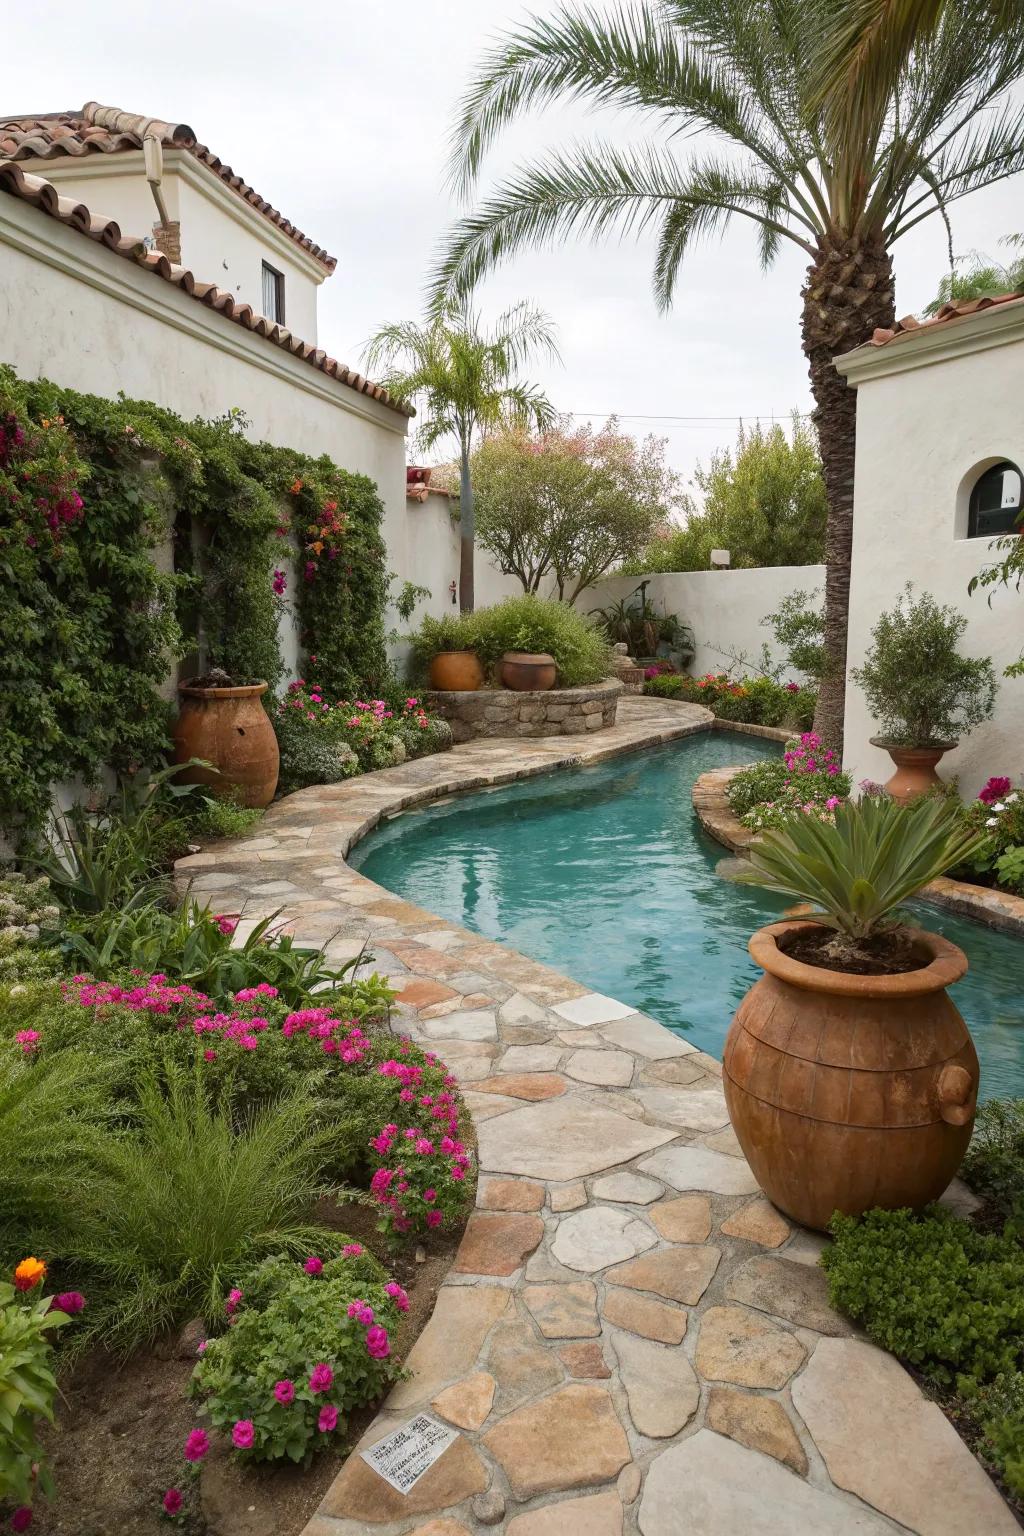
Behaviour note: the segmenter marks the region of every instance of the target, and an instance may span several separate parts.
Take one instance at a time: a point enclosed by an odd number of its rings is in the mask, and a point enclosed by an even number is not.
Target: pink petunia
[[[427,1227],[434,1228],[440,1227],[443,1221],[443,1216],[442,1212],[436,1209],[432,1209],[427,1214],[425,1219]]]
[[[331,1366],[321,1361],[314,1366],[309,1379],[309,1388],[315,1394],[329,1391],[334,1382],[334,1374]]]
[[[364,1250],[361,1244],[354,1242],[345,1245],[342,1250],[342,1257],[362,1256]]]
[[[33,1521],[33,1513],[30,1507],[22,1505],[18,1507],[11,1516],[10,1526],[13,1532],[24,1532],[29,1529]]]
[[[77,1315],[83,1311],[86,1305],[84,1296],[78,1292],[71,1291],[57,1294],[51,1304],[51,1310],[56,1310],[71,1316]]]
[[[333,1405],[328,1404],[321,1409],[318,1419],[318,1432],[323,1433],[330,1433],[335,1429],[338,1421],[338,1409]]]
[[[227,1316],[232,1317],[243,1297],[243,1290],[236,1288],[232,1288],[229,1293],[228,1299],[225,1305],[225,1311]]]
[[[277,1382],[274,1387],[274,1397],[281,1404],[286,1405],[292,1402],[295,1397],[295,1387],[293,1382],[286,1379],[282,1379]]]
[[[323,1269],[323,1262],[318,1256],[310,1256],[305,1262],[303,1266],[305,1273],[312,1276],[317,1276],[321,1274]]]
[[[251,1448],[254,1442],[255,1436],[254,1426],[252,1420],[238,1420],[234,1425],[232,1431],[232,1442],[237,1449],[244,1450]]]
[[[164,1495],[162,1503],[165,1513],[172,1517],[181,1512],[183,1501],[181,1492],[175,1488],[168,1488]]]
[[[368,1354],[374,1359],[386,1359],[390,1353],[390,1345],[387,1330],[378,1325],[369,1329],[366,1336],[366,1345]]]
[[[205,1430],[195,1428],[189,1435],[186,1441],[183,1454],[186,1460],[193,1463],[201,1461],[207,1454],[209,1450],[209,1439]]]

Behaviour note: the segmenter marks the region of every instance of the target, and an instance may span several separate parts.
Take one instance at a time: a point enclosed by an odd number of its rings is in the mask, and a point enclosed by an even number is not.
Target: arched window
[[[968,525],[968,537],[992,537],[1016,531],[1022,508],[1022,473],[1011,461],[1003,461],[986,470],[975,483],[970,495]]]

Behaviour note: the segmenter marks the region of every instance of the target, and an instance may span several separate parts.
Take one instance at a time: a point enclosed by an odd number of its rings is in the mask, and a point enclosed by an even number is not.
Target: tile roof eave
[[[262,337],[349,388],[369,397],[406,418],[416,414],[412,407],[393,398],[386,389],[350,369],[267,318],[212,283],[198,281],[190,270],[173,264],[161,252],[147,249],[142,239],[123,235],[116,222],[93,215],[84,204],[62,196],[50,182],[26,172],[17,163],[0,161],[0,191],[24,201],[69,228],[108,248],[116,255],[149,272],[251,332]]]
[[[931,333],[936,327],[1011,303],[1024,303],[1024,292],[1018,291],[975,299],[950,301],[942,305],[935,315],[919,322],[913,315],[906,316],[890,328],[876,328],[867,345],[877,348],[924,333]]]

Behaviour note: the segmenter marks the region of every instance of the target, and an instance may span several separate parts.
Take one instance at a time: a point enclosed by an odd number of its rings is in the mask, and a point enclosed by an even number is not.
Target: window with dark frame
[[[284,275],[264,261],[262,267],[263,313],[268,319],[279,324],[284,324],[285,316]]]
[[[968,521],[968,537],[994,537],[1016,531],[1022,508],[1022,487],[1024,480],[1018,467],[1009,461],[1002,461],[985,471],[977,480],[971,492]]]

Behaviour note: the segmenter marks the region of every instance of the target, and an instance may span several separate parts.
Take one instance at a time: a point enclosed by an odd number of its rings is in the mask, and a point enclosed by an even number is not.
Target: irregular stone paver
[[[516,1498],[525,1500],[542,1493],[592,1486],[612,1479],[631,1458],[626,1437],[607,1391],[586,1384],[571,1384],[537,1402],[515,1411],[482,1437],[485,1448],[500,1462]]]
[[[552,1099],[565,1093],[567,1085],[564,1078],[554,1073],[502,1073],[494,1077],[478,1082],[475,1086],[475,1091],[480,1092],[507,1095],[524,1100],[537,1102]]]
[[[837,1491],[818,1455],[801,1481],[812,1440],[789,1408],[789,1393],[814,1380],[813,1362],[777,1397],[720,1385],[707,1389],[681,1434],[606,1458],[621,1465],[615,1496],[612,1474],[600,1469],[604,1491],[593,1496],[575,1482],[578,1468],[555,1447],[558,1485],[517,1509],[485,1438],[519,1411],[513,1428],[539,1424],[548,1455],[545,1413],[572,1439],[575,1427],[562,1408],[568,1383],[597,1394],[616,1436],[615,1403],[628,1430],[626,1385],[613,1340],[666,1345],[662,1356],[694,1359],[705,1315],[737,1299],[772,1329],[774,1316],[842,1335],[849,1330],[827,1307],[823,1278],[814,1266],[824,1241],[799,1229],[787,1237],[759,1197],[731,1127],[702,1128],[721,1115],[722,1066],[678,1033],[527,958],[396,898],[344,865],[345,852],[386,813],[466,787],[492,784],[704,729],[709,717],[695,706],[625,696],[616,726],[580,737],[483,741],[339,785],[302,791],[269,808],[256,836],[225,843],[180,862],[181,882],[196,873],[213,908],[241,912],[238,941],[281,903],[289,931],[343,961],[377,945],[376,963],[363,956],[361,976],[376,968],[408,996],[393,1008],[392,1028],[431,1045],[464,1087],[486,1163],[477,1194],[481,1214],[541,1219],[549,1234],[518,1269],[489,1283],[456,1273],[438,1296],[435,1314],[409,1356],[410,1379],[399,1382],[360,1445],[369,1445],[435,1402],[470,1421],[484,1408],[485,1376],[494,1380],[493,1403],[481,1428],[466,1428],[408,1499],[381,1493],[381,1481],[352,1461],[307,1529],[307,1536],[435,1536],[459,1536],[541,1520],[567,1536],[578,1504],[581,1532],[604,1536],[597,1523],[603,1500],[619,1531],[618,1497],[646,1536],[751,1536],[896,1531],[896,1524],[847,1491]],[[620,1285],[606,1268],[595,1283],[604,1337],[545,1338],[525,1294],[588,1284],[551,1252],[560,1213],[620,1206],[639,1221],[645,1184],[652,1176],[674,1193],[645,1207],[642,1220],[682,1247],[653,1249],[626,1262],[655,1293]],[[885,1379],[875,1394],[884,1411],[859,1421],[855,1455],[880,1502],[890,1479],[899,1389]],[[532,1104],[515,1096],[511,1077],[562,1073],[567,1092]],[[680,1306],[659,1298],[673,1283],[664,1271],[683,1269],[687,1293],[697,1295],[717,1264],[710,1292]],[[709,1245],[709,1195],[722,1225],[725,1252]],[[850,1454],[843,1425],[818,1426],[823,1440]],[[744,1244],[776,1241],[777,1249],[752,1261]],[[688,1273],[692,1251],[705,1251],[704,1273]],[[950,1466],[967,1454],[950,1432]],[[965,1462],[978,1488],[991,1492],[976,1464]],[[487,1172],[488,1142],[498,1148],[498,1166]],[[650,1466],[649,1489],[641,1507],[641,1476]],[[673,1177],[646,1166],[657,1157]],[[978,1528],[972,1509],[961,1527]]]
[[[607,1364],[600,1344],[594,1341],[573,1342],[560,1347],[558,1351],[559,1358],[573,1378],[608,1379],[611,1375],[611,1371]]]
[[[754,1536],[892,1536],[892,1526],[870,1510],[807,1484],[775,1461],[704,1428],[656,1457],[647,1474],[639,1509],[639,1526],[642,1536]]]
[[[515,1516],[507,1527],[507,1536],[621,1536],[623,1515],[621,1502],[617,1493],[604,1493],[596,1495],[563,1500],[552,1506]]]
[[[703,1378],[757,1388],[781,1388],[801,1365],[806,1357],[806,1351],[798,1339],[761,1316],[737,1307],[709,1307],[701,1317],[696,1356],[697,1367]]]
[[[679,1344],[687,1333],[688,1316],[685,1311],[623,1288],[609,1287],[606,1292],[602,1310],[605,1318],[609,1323],[649,1339],[668,1344]]]
[[[639,1165],[641,1170],[661,1179],[677,1190],[696,1190],[727,1195],[752,1194],[758,1191],[756,1181],[745,1162],[699,1146],[668,1146]]]
[[[496,1382],[489,1373],[479,1372],[441,1393],[433,1399],[431,1406],[450,1423],[462,1429],[478,1430],[488,1417],[495,1394]]]
[[[805,1372],[792,1386],[793,1401],[827,1466],[833,1481],[923,1536],[962,1536],[969,1531],[994,1536],[1015,1536],[1019,1531],[1016,1520],[939,1408],[927,1400],[897,1361],[872,1345],[855,1339],[825,1339],[818,1345]]]
[[[725,1235],[740,1238],[757,1243],[763,1247],[776,1248],[791,1235],[792,1229],[788,1223],[767,1199],[758,1199],[743,1207],[722,1223],[720,1231]]]
[[[713,1387],[709,1395],[706,1413],[707,1426],[747,1447],[761,1452],[789,1466],[801,1476],[807,1475],[808,1459],[784,1407],[778,1400],[725,1387]]]
[[[728,1298],[827,1335],[846,1335],[852,1331],[850,1324],[833,1311],[829,1305],[827,1280],[822,1270],[781,1258],[757,1257],[749,1260],[731,1274],[726,1286]]]
[[[582,1272],[593,1273],[631,1257],[655,1245],[658,1239],[648,1226],[629,1213],[610,1207],[597,1206],[587,1208],[564,1218],[559,1224],[552,1245],[552,1254],[563,1265]]]
[[[637,1432],[652,1438],[666,1438],[679,1432],[695,1413],[699,1402],[700,1388],[694,1369],[682,1351],[628,1334],[614,1336],[613,1343],[627,1397],[630,1415]]]
[[[523,1300],[545,1337],[559,1339],[598,1336],[601,1331],[597,1310],[597,1290],[592,1282],[529,1286],[523,1292]]]
[[[661,1201],[648,1212],[648,1216],[662,1237],[670,1241],[684,1243],[703,1243],[709,1236],[712,1228],[711,1205],[707,1195],[692,1194]]]
[[[493,1212],[477,1210],[471,1213],[453,1268],[462,1273],[497,1276],[512,1275],[540,1243],[544,1232],[543,1222],[538,1215],[516,1212]]]
[[[545,1198],[545,1186],[534,1181],[513,1179],[485,1178],[480,1180],[477,1197],[477,1206],[489,1210],[532,1212],[542,1209]]]
[[[578,1081],[605,1086],[628,1086],[632,1080],[635,1067],[635,1059],[631,1053],[610,1049],[604,1050],[584,1048],[574,1051],[566,1063],[565,1068],[567,1075]]]
[[[638,1290],[651,1292],[676,1302],[694,1306],[699,1301],[714,1275],[721,1257],[720,1250],[712,1246],[677,1246],[642,1256],[609,1271],[605,1278],[612,1284]]]
[[[605,1175],[593,1182],[592,1194],[595,1199],[632,1204],[647,1205],[658,1199],[663,1192],[663,1186],[649,1177],[629,1171]]]
[[[616,1166],[671,1139],[672,1132],[634,1122],[605,1108],[597,1099],[575,1094],[518,1110],[481,1126],[478,1141],[480,1167],[486,1171],[517,1174],[555,1181],[568,1180]]]

